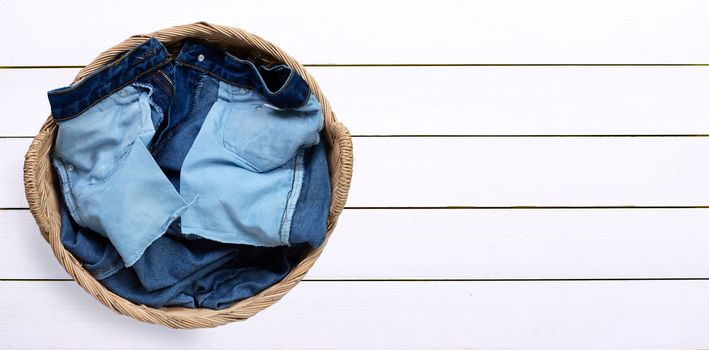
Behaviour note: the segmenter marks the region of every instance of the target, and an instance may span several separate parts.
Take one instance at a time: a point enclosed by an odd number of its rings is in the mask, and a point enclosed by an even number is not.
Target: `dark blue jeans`
[[[166,233],[152,241],[137,260],[128,268],[108,236],[78,224],[61,195],[62,244],[83,263],[85,268],[110,290],[133,302],[155,307],[174,305],[189,307],[224,308],[239,300],[252,296],[283,278],[308,250],[323,243],[330,197],[330,186],[324,141],[302,149],[302,182],[289,229],[288,246],[266,247],[218,242],[182,232],[179,218],[171,223]],[[185,43],[179,56],[187,59],[174,61],[159,41],[150,39],[106,68],[84,79],[81,84],[50,98],[53,114],[59,121],[80,117],[82,112],[118,89],[129,84],[137,89],[144,89],[149,98],[150,119],[155,131],[146,146],[155,161],[176,191],[180,191],[183,164],[209,112],[217,101],[221,85],[226,81],[250,87],[276,108],[290,108],[302,105],[312,96],[304,81],[286,66],[258,67],[244,60],[228,60],[232,56],[216,48],[196,42]],[[201,64],[189,65],[190,59]],[[275,87],[280,87],[279,93],[274,94]],[[60,178],[63,187],[67,179]],[[210,59],[204,61],[205,52]],[[55,162],[55,167],[64,166]]]

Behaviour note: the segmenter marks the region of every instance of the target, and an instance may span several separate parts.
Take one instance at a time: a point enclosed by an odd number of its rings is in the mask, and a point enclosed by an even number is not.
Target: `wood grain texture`
[[[705,102],[704,93],[709,90],[709,67],[309,67],[310,71],[328,96],[339,118],[354,135],[571,135],[666,134],[709,134],[709,107]],[[70,84],[79,69],[0,69],[0,103],[3,107],[3,116],[0,120],[0,136],[34,136],[49,113],[46,91]]]
[[[472,1],[444,0],[434,2],[382,1],[367,0],[347,5],[314,1],[256,3],[221,0],[198,1],[150,1],[128,0],[102,4],[101,8],[88,14],[81,11],[96,4],[86,0],[48,1],[9,0],[3,2],[0,21],[4,33],[13,34],[0,36],[0,47],[7,48],[0,52],[0,65],[84,65],[98,53],[131,35],[201,20],[243,28],[277,44],[303,63],[332,64],[414,63],[706,63],[709,56],[709,33],[706,27],[709,3],[699,0],[630,0],[621,2],[608,0],[573,2],[558,0],[527,1],[519,0],[490,1],[486,0]]]
[[[279,303],[243,323],[236,323],[213,329],[178,331],[138,323],[126,317],[114,314],[97,303],[73,282],[0,282],[0,339],[11,348],[30,343],[38,348],[95,349],[99,343],[102,349],[165,349],[188,348],[232,349],[236,346],[253,349],[287,348],[310,349],[348,348],[353,349],[374,348],[577,349],[697,349],[709,347],[709,333],[705,331],[709,320],[709,281],[616,281],[612,282],[314,282],[302,282]]]

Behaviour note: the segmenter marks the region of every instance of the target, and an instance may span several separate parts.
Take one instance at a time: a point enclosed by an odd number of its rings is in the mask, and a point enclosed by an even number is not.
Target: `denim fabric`
[[[193,240],[165,235],[159,238],[146,250],[144,255],[131,267],[125,267],[116,250],[105,237],[76,224],[70,215],[63,199],[60,196],[61,240],[66,249],[82,262],[84,267],[109,290],[135,303],[155,307],[169,306],[198,307],[221,309],[256,294],[280,280],[296,265],[303,253],[309,249],[304,243],[287,247],[268,248],[218,243],[202,239]]]
[[[209,112],[195,141],[183,164],[180,185],[180,193],[187,197],[201,196],[181,217],[182,231],[222,242],[267,246],[287,245],[294,211],[302,186],[304,171],[304,148],[319,143],[319,131],[322,126],[322,113],[316,100],[312,96],[305,105],[295,110],[280,111],[264,106],[265,100],[251,89],[238,87],[221,82],[219,88],[218,99]],[[203,181],[218,178],[235,179],[231,181]],[[251,165],[258,164],[257,170]]]
[[[246,88],[253,89],[273,106],[282,109],[296,109],[307,102],[311,94],[309,86],[299,75],[286,65],[279,65],[272,67],[256,66],[250,61],[241,59],[227,52],[213,46],[187,40],[183,45],[175,61],[180,65],[184,65],[209,74],[232,85]]]
[[[174,62],[159,41],[152,38],[76,85],[49,91],[53,116],[60,126],[52,162],[59,175],[62,192],[62,244],[83,262],[85,268],[111,290],[134,302],[156,307],[171,305],[194,307],[223,308],[238,300],[252,296],[285,276],[308,248],[303,242],[315,247],[323,242],[330,198],[330,187],[325,144],[318,141],[323,119],[319,104],[301,77],[286,66],[260,67],[213,47],[195,42],[185,42]],[[232,243],[249,243],[253,245],[230,244],[201,238],[206,230],[184,229],[183,221],[189,208],[199,209],[203,198],[219,196],[225,205],[213,207],[231,220],[230,235],[221,240]],[[220,160],[234,164],[227,171],[211,173],[200,179],[191,174],[201,161],[211,168],[221,161],[200,150],[204,144],[198,136],[211,134],[213,139],[223,141],[218,147]],[[207,193],[191,190],[202,182],[232,185],[204,189]],[[269,210],[270,214],[252,209],[256,207],[243,199],[245,195]],[[209,220],[187,216],[187,227],[196,222],[209,225]],[[204,127],[221,119],[221,133],[214,134],[215,128]],[[262,132],[265,137],[248,140],[252,133]],[[147,230],[151,225],[159,227],[157,236]],[[254,246],[287,245],[292,246],[269,248]],[[91,146],[74,140],[93,141]],[[225,116],[220,111],[239,112]],[[177,210],[169,205],[179,203]],[[90,216],[83,213],[86,205]]]
[[[219,82],[205,73],[182,65],[175,65],[174,74],[170,76],[178,96],[173,99],[165,125],[160,134],[155,141],[152,153],[155,159],[175,188],[179,192],[180,184],[180,175],[183,162],[201,128],[208,111],[216,101]]]
[[[325,144],[321,143],[306,150],[304,157],[304,175],[301,191],[292,220],[289,242],[292,244],[306,242],[314,247],[320,246],[324,240],[331,197],[330,180],[327,161],[327,154]]]
[[[56,118],[58,128],[52,160],[60,179],[62,192],[72,215],[77,223],[108,237],[121,255],[127,266],[132,265],[152,242],[164,233],[170,223],[182,213],[189,205],[170,183],[147,149],[155,132],[152,114],[154,101],[150,100],[152,92],[148,81],[138,80],[131,85],[125,86],[86,108],[73,117]],[[51,91],[49,96],[62,96],[92,88],[91,84],[96,78],[111,79],[110,69],[96,75],[85,85],[80,83],[72,88]],[[132,60],[126,58],[119,65],[132,65]],[[58,114],[67,108],[55,103]]]
[[[286,245],[293,242],[289,237],[292,221],[304,176],[303,149],[318,143],[323,122],[321,107],[302,78],[286,66],[260,67],[213,47],[194,42],[185,42],[173,65],[165,48],[156,39],[151,39],[78,84],[48,92],[59,130],[54,150],[54,163],[61,180],[62,190],[71,214],[79,224],[107,236],[123,258],[127,266],[131,266],[154,240],[161,236],[179,216],[180,232],[224,242],[269,246]],[[142,194],[149,194],[149,200],[134,201]],[[204,179],[220,180],[207,183]],[[72,142],[78,138],[86,142]]]
[[[182,160],[178,192],[189,198],[200,196],[192,207],[184,212],[180,218],[181,232],[222,242],[269,246],[286,245],[290,243],[289,234],[304,175],[303,153],[305,148],[319,143],[319,132],[324,124],[321,107],[303,80],[289,68],[282,65],[270,68],[257,67],[249,61],[242,60],[221,50],[194,42],[185,42],[176,59],[177,67],[188,67],[206,74],[198,82],[194,100],[205,99],[212,101],[216,91],[216,101],[207,109],[208,103],[179,114],[173,118],[202,123],[196,136],[191,133],[180,141],[185,144],[191,141],[191,147]],[[204,181],[204,179],[225,179],[221,181]]]

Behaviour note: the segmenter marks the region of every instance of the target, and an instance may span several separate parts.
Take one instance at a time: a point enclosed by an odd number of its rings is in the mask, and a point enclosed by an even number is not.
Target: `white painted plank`
[[[130,0],[106,3],[89,15],[76,12],[96,4],[88,0],[54,1],[4,0],[0,16],[0,48],[0,65],[70,65],[85,64],[103,50],[134,34],[145,33],[174,25],[202,20],[245,28],[275,43],[303,62],[316,63],[704,63],[709,57],[709,34],[706,29],[709,10],[709,3],[698,0],[634,0],[618,2],[609,0],[573,2],[558,0],[529,1],[519,0],[493,1],[467,1],[443,0],[435,2],[383,1],[367,0],[349,4],[316,1],[238,2],[223,0],[195,1],[149,1]]]
[[[347,210],[343,212],[333,237],[323,255],[306,279],[565,279],[654,278],[709,278],[709,260],[706,253],[709,249],[709,215],[706,209],[540,210]],[[56,261],[47,244],[41,237],[29,212],[25,210],[0,211],[0,279],[58,279],[68,277]]]
[[[310,71],[318,81],[334,107],[339,119],[356,135],[490,135],[631,134],[709,134],[709,107],[705,102],[704,93],[709,90],[709,67],[310,67]],[[0,123],[0,136],[33,136],[49,114],[46,91],[70,84],[78,69],[0,69],[0,103],[4,111]]]
[[[356,162],[348,206],[554,206],[693,206],[706,205],[709,200],[709,164],[705,161],[709,156],[709,138],[696,137],[692,138],[373,138],[358,139],[354,142]]]
[[[635,138],[424,138],[354,138],[355,168],[347,205],[353,207],[472,206],[704,206],[709,203],[709,137]],[[22,182],[22,160],[31,139],[0,139],[0,208],[26,207]]]
[[[30,139],[0,139],[0,208],[29,207],[24,196],[23,169],[24,156],[27,151],[32,140]]]
[[[605,282],[303,282],[278,303],[247,321],[212,329],[184,331],[149,325],[110,312],[72,282],[0,282],[0,308],[4,311],[0,321],[0,338],[6,348],[94,349],[98,343],[104,349],[164,349],[187,348],[231,349],[236,345],[247,348],[352,348],[395,348],[399,349],[426,348],[524,349],[697,349],[709,347],[709,281],[616,281]]]

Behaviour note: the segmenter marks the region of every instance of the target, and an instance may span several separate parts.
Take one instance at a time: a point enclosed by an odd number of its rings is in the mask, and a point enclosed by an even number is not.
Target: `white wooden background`
[[[709,6],[709,2],[688,0],[588,1],[350,1],[172,1],[3,0],[0,9],[0,349],[49,348],[76,349],[283,348],[676,349],[709,349]],[[110,312],[68,279],[41,238],[27,208],[21,178],[23,155],[49,110],[45,91],[69,83],[81,65],[129,35],[200,20],[241,27],[276,43],[304,63],[319,82],[341,119],[353,132],[356,162],[350,197],[328,249],[303,282],[277,304],[245,322],[207,330],[178,331],[141,323]]]

